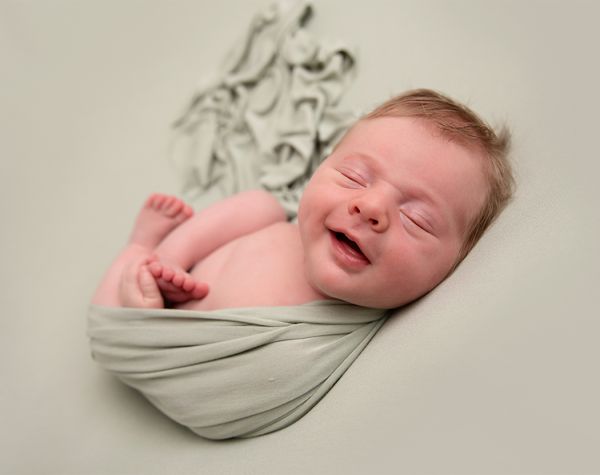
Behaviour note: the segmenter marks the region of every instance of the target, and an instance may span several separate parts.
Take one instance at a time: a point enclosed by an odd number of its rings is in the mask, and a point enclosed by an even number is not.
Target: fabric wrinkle
[[[216,201],[241,191],[258,188],[266,189],[279,199],[290,219],[295,218],[302,190],[318,164],[327,156],[354,119],[354,115],[339,108],[340,101],[353,76],[355,62],[353,53],[340,42],[329,42],[315,38],[305,27],[313,11],[309,1],[282,1],[271,5],[255,16],[244,36],[234,46],[218,71],[204,81],[181,117],[175,123],[170,155],[180,175],[183,195],[198,210]]]
[[[335,301],[322,301],[300,306],[227,309],[204,312],[184,310],[123,308],[91,306],[88,315],[88,331],[94,359],[107,370],[112,372],[123,382],[141,392],[148,400],[169,417],[205,437],[214,438],[246,437],[277,430],[300,418],[321,399],[352,363],[388,316],[385,311],[360,307]]]

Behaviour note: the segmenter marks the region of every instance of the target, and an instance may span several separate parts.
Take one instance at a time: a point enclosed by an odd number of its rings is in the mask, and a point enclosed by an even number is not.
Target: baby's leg
[[[223,245],[240,237],[254,232],[279,221],[284,221],[286,217],[284,210],[278,202],[270,193],[260,190],[249,190],[219,201],[197,213],[171,233],[158,245],[154,252],[163,263],[170,267],[188,271],[199,262]]]
[[[142,259],[150,258],[155,247],[174,229],[193,215],[193,210],[177,198],[160,194],[153,194],[146,201],[137,218],[130,238],[127,245],[112,264],[98,288],[92,300],[92,304],[108,306],[122,306],[120,284],[126,270],[130,279],[133,271],[131,266]],[[138,280],[144,277],[146,283],[147,272],[143,271]],[[138,272],[144,266],[138,266]],[[125,286],[131,290],[131,286]]]

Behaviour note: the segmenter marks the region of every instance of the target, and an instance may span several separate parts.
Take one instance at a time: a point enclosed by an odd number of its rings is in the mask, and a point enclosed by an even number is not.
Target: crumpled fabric
[[[188,107],[174,125],[171,155],[180,176],[184,198],[198,209],[238,192],[262,187],[278,198],[291,220],[295,217],[300,197],[306,183],[320,162],[330,153],[337,142],[356,118],[354,114],[340,109],[340,100],[353,76],[355,62],[353,54],[345,45],[318,40],[304,28],[312,13],[312,7],[308,2],[286,0],[272,5],[254,17],[245,35],[229,53],[222,67],[193,97]]]
[[[139,391],[164,414],[201,436],[212,439],[243,438],[258,436],[284,428],[301,418],[324,396],[355,360],[386,320],[388,314],[383,310],[360,307],[338,301],[329,300],[288,307],[239,308],[204,311],[104,307],[91,305],[88,315],[88,333],[94,359],[123,382]]]

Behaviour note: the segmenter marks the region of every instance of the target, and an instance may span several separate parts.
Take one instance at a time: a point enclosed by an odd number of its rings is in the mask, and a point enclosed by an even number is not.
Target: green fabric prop
[[[306,183],[318,165],[330,152],[356,116],[339,108],[339,102],[354,74],[354,53],[341,44],[317,40],[303,28],[313,10],[306,1],[288,1],[277,2],[254,17],[246,33],[229,54],[220,70],[212,77],[206,79],[174,126],[171,156],[180,176],[183,197],[198,210],[218,200],[247,189],[263,188],[277,197],[292,220],[296,215],[299,199]]]
[[[200,435],[212,439],[258,436],[286,427],[307,413],[332,387],[384,323],[385,312],[327,300],[295,307],[238,308],[203,312],[179,310],[90,307],[88,331],[95,360],[137,390],[165,414]],[[275,194],[293,220],[303,188],[322,159],[328,155],[355,117],[339,108],[339,101],[353,74],[354,56],[345,46],[316,40],[303,28],[313,11],[308,1],[280,1],[256,15],[243,39],[235,45],[220,70],[201,87],[175,125],[171,155],[180,172],[185,199],[198,209],[242,190],[262,188]]]
[[[169,417],[200,435],[209,439],[244,438],[258,436],[286,427],[305,415],[329,390],[348,368],[387,319],[386,311],[360,307],[338,301],[320,301],[292,307],[237,308],[201,312],[187,310],[116,308],[90,306],[88,329],[94,359],[128,385],[140,391],[148,400]]]

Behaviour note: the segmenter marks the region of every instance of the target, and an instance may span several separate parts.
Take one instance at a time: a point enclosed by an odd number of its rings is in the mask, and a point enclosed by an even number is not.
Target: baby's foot
[[[172,303],[181,303],[204,298],[208,293],[209,289],[207,284],[196,280],[188,273],[183,270],[174,268],[155,260],[148,265],[149,272],[154,277],[162,295],[166,300]]]
[[[177,197],[155,193],[148,198],[139,213],[134,226],[129,242],[141,245],[149,249],[153,249],[162,241],[164,237],[180,224],[190,218],[193,214],[193,209]]]
[[[148,269],[149,258],[143,256],[134,260],[124,269],[119,285],[119,297],[121,305],[125,307],[146,308],[164,308],[164,301],[157,283],[155,279]]]

